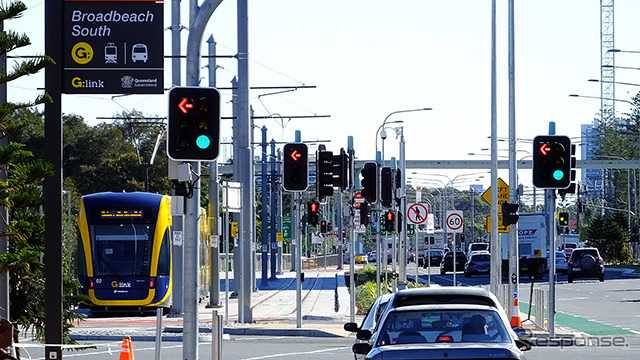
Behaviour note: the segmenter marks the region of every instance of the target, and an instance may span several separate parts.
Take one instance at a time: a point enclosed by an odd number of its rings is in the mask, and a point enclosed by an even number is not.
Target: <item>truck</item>
[[[433,234],[429,234],[425,232],[417,232],[418,240],[418,248],[416,254],[418,261],[418,266],[422,266],[423,261],[429,250],[443,250],[445,246],[444,235],[444,231],[441,229],[436,229]],[[412,239],[411,246],[415,245],[414,244]]]
[[[532,276],[535,278],[542,278],[546,272],[548,255],[547,246],[547,227],[544,213],[520,213],[518,223],[518,246],[519,268],[520,276]],[[509,262],[509,233],[503,233],[501,238],[502,242],[502,270],[503,276],[508,276]]]

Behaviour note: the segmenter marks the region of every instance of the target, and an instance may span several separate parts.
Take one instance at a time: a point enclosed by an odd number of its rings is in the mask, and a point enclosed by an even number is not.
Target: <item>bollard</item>
[[[212,356],[212,360],[222,360],[222,350],[223,328],[223,324],[222,315],[218,315],[217,310],[212,310],[212,348],[211,352]]]
[[[161,308],[157,308],[156,313],[157,316],[156,321],[156,331],[155,354],[155,360],[159,360],[161,359],[161,355],[162,333],[162,323],[163,309]]]

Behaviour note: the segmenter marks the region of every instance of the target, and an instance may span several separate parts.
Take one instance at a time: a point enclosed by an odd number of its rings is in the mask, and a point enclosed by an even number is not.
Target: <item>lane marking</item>
[[[269,355],[255,357],[239,359],[242,360],[256,360],[274,358],[279,358],[285,356],[294,356],[320,353],[333,351],[340,350],[349,349],[350,347],[346,346],[348,347],[339,347],[324,349],[316,350],[312,351],[300,352],[284,353]]]

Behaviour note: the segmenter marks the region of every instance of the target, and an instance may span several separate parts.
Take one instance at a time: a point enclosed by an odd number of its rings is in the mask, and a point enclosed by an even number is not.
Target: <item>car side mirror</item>
[[[516,339],[515,342],[517,347],[522,351],[527,351],[531,350],[532,346],[532,344],[530,341],[521,339]]]
[[[372,334],[370,330],[364,329],[365,330],[361,330],[357,331],[356,336],[357,339],[362,340],[368,340],[371,338]]]
[[[344,326],[344,330],[348,332],[356,332],[360,330],[357,324],[352,322],[348,323],[345,323]]]
[[[373,346],[368,343],[357,343],[352,346],[352,349],[353,353],[366,355],[367,354],[371,351],[372,347]]]

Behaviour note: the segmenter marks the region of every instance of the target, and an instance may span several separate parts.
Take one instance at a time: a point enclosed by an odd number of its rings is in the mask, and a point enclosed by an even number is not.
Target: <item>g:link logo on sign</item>
[[[91,46],[87,43],[83,42],[80,42],[73,46],[71,53],[73,60],[79,64],[86,64],[92,60],[94,52]]]
[[[102,80],[82,80],[82,79],[78,77],[74,77],[71,81],[72,82],[72,86],[76,88],[104,88],[104,81]]]

